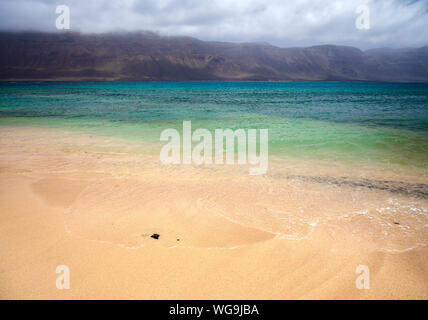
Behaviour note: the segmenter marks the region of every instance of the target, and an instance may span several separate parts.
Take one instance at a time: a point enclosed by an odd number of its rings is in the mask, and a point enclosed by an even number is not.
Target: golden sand
[[[0,299],[361,299],[428,298],[428,200],[415,194],[400,194],[400,185],[417,186],[427,182],[427,177],[419,174],[402,174],[390,171],[354,169],[283,161],[271,168],[267,176],[249,176],[247,168],[224,166],[162,166],[156,153],[143,151],[154,147],[138,143],[50,129],[2,127],[0,131]],[[360,290],[355,287],[357,265],[367,265],[370,270],[370,289]],[[57,290],[57,265],[67,265],[70,270],[70,290]],[[376,188],[378,181],[392,181],[386,189]],[[149,236],[154,233],[161,235],[157,241]],[[369,188],[361,178],[371,180]]]

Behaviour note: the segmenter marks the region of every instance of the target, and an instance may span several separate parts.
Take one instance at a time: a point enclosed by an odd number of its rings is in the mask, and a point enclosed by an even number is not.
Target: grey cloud
[[[203,40],[234,41],[245,42],[262,41],[281,46],[302,46],[328,43],[350,45],[362,48],[385,47],[423,46],[428,44],[426,33],[428,29],[428,0],[422,0],[298,0],[292,1],[276,0],[130,0],[4,0],[0,2],[0,30],[28,30],[55,31],[55,7],[60,4],[69,5],[71,13],[71,27],[73,31],[88,32],[131,31],[146,30],[156,31],[161,34],[193,36]],[[355,28],[356,8],[362,4],[368,4],[371,15],[371,30],[359,30]]]

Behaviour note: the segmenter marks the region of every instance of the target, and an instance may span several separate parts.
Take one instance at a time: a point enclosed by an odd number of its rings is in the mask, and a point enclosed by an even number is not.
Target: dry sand
[[[245,168],[225,167],[161,166],[155,153],[141,153],[142,144],[51,129],[2,127],[0,131],[0,299],[389,299],[428,299],[427,199],[340,184],[321,183],[315,179],[304,179],[309,172],[297,166],[267,177],[249,177]],[[367,265],[370,269],[370,290],[360,290],[355,287],[357,265]],[[56,289],[56,268],[60,264],[70,268],[70,290]],[[427,182],[426,176],[414,175],[399,179],[417,183]],[[285,179],[279,178],[292,173],[297,177]],[[319,165],[318,174],[329,171]],[[149,236],[154,233],[160,234],[158,241]]]

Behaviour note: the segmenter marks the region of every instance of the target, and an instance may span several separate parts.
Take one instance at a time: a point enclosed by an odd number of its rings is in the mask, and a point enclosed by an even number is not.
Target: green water
[[[259,83],[207,82],[169,83],[0,83],[0,125],[38,126],[58,128],[135,140],[159,143],[160,132],[167,128],[177,128],[180,132],[184,120],[192,120],[192,129],[205,128],[212,131],[217,128],[226,129],[269,129],[269,154],[273,156],[325,161],[410,167],[424,170],[428,168],[428,84],[346,83]]]

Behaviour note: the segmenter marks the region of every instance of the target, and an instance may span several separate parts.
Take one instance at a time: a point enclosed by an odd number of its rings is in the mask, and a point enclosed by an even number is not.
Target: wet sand
[[[373,169],[360,169],[273,159],[268,176],[248,176],[248,168],[233,166],[165,166],[160,164],[155,146],[105,137],[51,129],[18,127],[1,127],[0,132],[0,298],[5,299],[378,299],[428,299],[428,204],[425,175]],[[56,268],[59,264],[70,267],[70,290],[56,289]],[[358,264],[370,267],[370,290],[358,290],[355,284],[358,275],[355,271]],[[154,233],[161,235],[158,240],[149,237]]]

